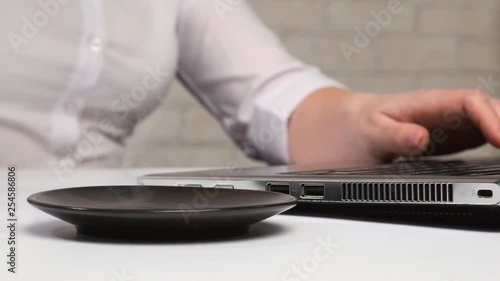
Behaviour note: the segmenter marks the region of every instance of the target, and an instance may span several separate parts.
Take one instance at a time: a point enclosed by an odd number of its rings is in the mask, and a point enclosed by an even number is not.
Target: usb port
[[[322,184],[301,184],[301,197],[303,198],[320,199],[324,198],[325,192],[325,186]]]
[[[281,183],[267,183],[267,187],[268,191],[281,193],[286,194],[290,194],[290,186],[289,184]]]

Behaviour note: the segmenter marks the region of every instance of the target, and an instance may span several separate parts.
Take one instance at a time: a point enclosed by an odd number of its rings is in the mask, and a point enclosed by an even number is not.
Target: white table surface
[[[124,169],[76,171],[59,181],[52,171],[18,171],[18,265],[16,274],[7,273],[6,189],[1,192],[1,211],[2,224],[0,236],[1,253],[0,280],[92,280],[115,281],[170,280],[382,280],[470,281],[483,280],[500,280],[500,232],[486,232],[343,220],[337,219],[279,215],[251,227],[248,237],[226,241],[187,243],[167,243],[163,242],[141,243],[122,243],[105,240],[78,240],[74,227],[31,207],[25,199],[33,193],[50,189],[84,185],[117,184],[135,184],[138,176],[146,173],[172,170],[160,169]],[[318,239],[333,242],[329,253]],[[1,186],[6,187],[6,171],[0,171]]]

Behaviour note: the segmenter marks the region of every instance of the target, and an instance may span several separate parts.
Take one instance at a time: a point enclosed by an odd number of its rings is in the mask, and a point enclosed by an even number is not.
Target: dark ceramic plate
[[[249,226],[253,224],[285,211],[296,205],[295,197],[278,193],[260,191],[183,187],[155,186],[103,186],[81,187],[53,190],[32,194],[27,201],[42,211],[74,225],[80,234],[95,236],[121,238],[198,238],[231,236],[241,234],[247,231]]]

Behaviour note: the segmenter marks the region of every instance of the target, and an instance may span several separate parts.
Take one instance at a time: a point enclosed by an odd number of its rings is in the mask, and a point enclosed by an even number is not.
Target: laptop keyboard
[[[311,176],[316,175],[333,175],[337,176],[346,175],[426,175],[449,176],[483,176],[500,175],[500,159],[494,159],[490,160],[462,161],[437,161],[433,160],[415,161],[401,161],[394,163],[369,167],[357,168],[348,168],[298,172],[285,173],[296,175],[307,175]]]

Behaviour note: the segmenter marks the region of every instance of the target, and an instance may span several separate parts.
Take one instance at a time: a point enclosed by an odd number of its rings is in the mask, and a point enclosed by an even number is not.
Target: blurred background
[[[401,13],[393,15],[388,25],[382,28],[379,34],[371,38],[370,43],[352,56],[350,62],[339,48],[344,43],[353,46],[357,28],[364,29],[374,18],[373,14],[387,9],[389,2],[398,0],[249,0],[250,5],[254,7],[265,23],[277,33],[291,52],[306,62],[318,66],[326,73],[339,80],[354,90],[386,93],[425,88],[478,88],[482,80],[492,79],[496,83],[500,82],[500,0],[399,0],[402,7]],[[237,164],[241,166],[263,164],[245,158],[206,110],[199,105],[182,86],[176,83],[160,108],[142,122],[128,141],[124,165],[130,167],[176,166],[185,167],[199,166],[210,167]],[[467,152],[465,156],[500,155],[500,151],[489,147]],[[500,97],[500,85],[489,89],[482,87],[489,94]]]

